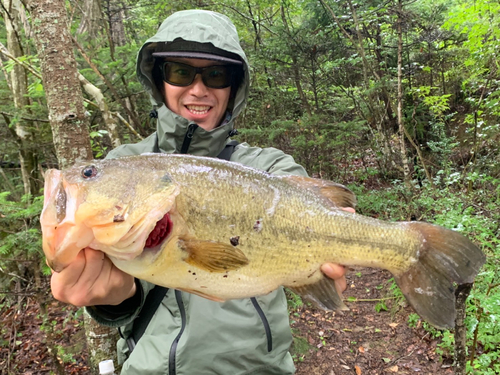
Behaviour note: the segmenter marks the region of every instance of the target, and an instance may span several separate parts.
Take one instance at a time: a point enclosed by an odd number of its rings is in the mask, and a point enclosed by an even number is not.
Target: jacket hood
[[[152,53],[165,51],[168,44],[179,38],[186,41],[201,43],[210,43],[217,48],[238,55],[243,62],[244,78],[235,97],[233,111],[233,119],[241,112],[245,105],[248,97],[250,77],[248,60],[240,45],[237,30],[229,18],[216,12],[201,10],[187,10],[174,13],[163,22],[154,36],[146,41],[139,51],[136,69],[137,78],[150,95],[155,106],[160,107],[163,103],[163,99],[153,83],[152,72],[154,61]]]
[[[224,148],[233,126],[235,118],[241,113],[245,106],[248,98],[250,77],[248,60],[240,45],[237,30],[228,17],[215,12],[203,10],[187,10],[174,13],[163,22],[154,36],[146,41],[139,51],[137,60],[136,73],[139,81],[149,94],[154,107],[158,108],[157,134],[159,149],[164,152],[180,152],[179,145],[183,143],[188,129],[189,121],[171,111],[164,105],[162,96],[155,86],[152,76],[154,61],[153,53],[166,51],[169,44],[173,42],[177,43],[181,40],[205,44],[210,43],[216,48],[239,56],[243,64],[244,77],[235,95],[231,118],[213,130],[207,131],[201,128],[197,128],[191,140],[191,146],[187,152],[191,154],[210,156],[216,156]]]

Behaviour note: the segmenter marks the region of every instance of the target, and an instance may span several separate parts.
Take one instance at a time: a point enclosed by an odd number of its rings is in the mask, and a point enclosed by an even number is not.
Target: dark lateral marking
[[[231,237],[230,240],[231,245],[236,246],[240,243],[239,242],[240,236],[233,236],[235,237]]]
[[[318,270],[314,270],[311,274],[307,276],[307,278],[311,278]]]
[[[124,222],[125,220],[124,216],[120,214],[116,215],[115,215],[113,219],[113,222]]]
[[[223,278],[227,278],[229,276],[227,274],[223,276]]]

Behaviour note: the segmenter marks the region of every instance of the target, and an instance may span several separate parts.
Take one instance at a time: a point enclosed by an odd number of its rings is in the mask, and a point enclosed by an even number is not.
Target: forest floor
[[[344,295],[345,299],[356,297],[358,302],[345,302],[351,310],[344,312],[326,312],[303,305],[290,309],[291,324],[295,339],[292,350],[297,366],[297,375],[339,375],[343,374],[368,375],[397,374],[452,374],[451,357],[442,358],[435,352],[440,340],[434,339],[418,324],[413,329],[408,326],[407,319],[412,310],[406,306],[399,306],[399,311],[392,313],[392,300],[385,301],[389,311],[376,312],[374,308],[376,302],[358,300],[378,300],[387,296],[390,274],[384,271],[363,268],[348,271],[348,287]],[[27,375],[56,373],[56,361],[63,365],[65,374],[89,374],[85,341],[81,320],[75,308],[61,304],[49,298],[47,309],[50,324],[43,325],[38,303],[33,297],[26,297],[23,302],[24,306],[22,311],[0,305],[0,344],[0,375],[22,374]],[[48,345],[48,337],[53,337],[56,345]],[[52,355],[56,350],[58,355]]]

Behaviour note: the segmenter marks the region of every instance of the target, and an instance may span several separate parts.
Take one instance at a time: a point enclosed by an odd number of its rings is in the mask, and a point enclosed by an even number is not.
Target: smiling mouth
[[[205,114],[209,112],[211,108],[211,106],[192,105],[186,105],[186,107],[188,110],[190,112],[195,115],[201,115]]]
[[[157,246],[163,242],[169,235],[172,231],[173,227],[173,223],[170,217],[169,213],[166,213],[163,218],[158,221],[148,237],[145,244],[145,248],[153,248]]]

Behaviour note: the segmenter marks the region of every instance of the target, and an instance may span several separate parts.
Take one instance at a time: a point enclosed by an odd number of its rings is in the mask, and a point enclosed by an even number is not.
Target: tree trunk
[[[126,44],[125,28],[123,22],[125,15],[124,9],[124,5],[119,1],[110,1],[109,18],[109,26],[112,39],[114,46],[122,46]]]
[[[19,147],[19,158],[21,166],[21,171],[24,189],[24,194],[29,194],[34,195],[39,194],[41,178],[37,168],[37,160],[35,155],[30,147],[34,138],[30,124],[21,118],[14,123],[16,141]],[[7,48],[13,57],[18,58],[24,55],[20,41],[19,33],[21,29],[21,14],[24,10],[19,0],[2,0],[4,12],[4,20],[7,33]],[[26,70],[16,63],[10,73],[10,86],[12,90],[13,101],[18,114],[22,114],[25,109],[29,107],[30,101],[28,95],[28,83]]]
[[[300,98],[303,105],[304,109],[310,117],[312,114],[311,109],[307,99],[301,85],[300,74],[298,62],[296,58],[297,54],[295,50],[296,48],[294,44],[291,45],[292,70],[294,77],[295,84]],[[288,36],[292,39],[292,34],[290,32],[283,5],[279,8],[281,9],[281,15],[285,30]]]
[[[36,44],[42,73],[42,79],[46,95],[50,122],[53,134],[53,138],[60,169],[72,164],[77,160],[92,160],[92,153],[88,130],[89,125],[83,102],[83,96],[78,78],[78,73],[73,52],[73,44],[67,26],[68,22],[64,0],[30,0],[27,5],[32,17]]]
[[[456,299],[455,307],[457,312],[455,322],[455,332],[454,336],[455,340],[454,367],[454,371],[455,375],[466,375],[467,351],[466,339],[467,329],[465,325],[466,309],[466,301],[469,295],[473,285],[471,282],[467,284],[459,285],[455,293]]]
[[[95,39],[99,34],[101,27],[102,20],[101,17],[101,12],[99,4],[97,0],[84,0],[82,7],[82,11],[80,24],[76,32],[77,35],[86,34],[86,39],[90,41]]]
[[[397,85],[397,116],[399,128],[399,137],[401,156],[402,164],[403,166],[404,182],[407,188],[411,190],[411,178],[407,155],[405,140],[405,131],[402,113],[403,99],[402,76],[402,54],[403,50],[402,27],[402,13],[403,9],[401,0],[398,0],[398,10],[397,29],[398,41],[397,64],[397,78],[398,82]]]
[[[79,79],[83,88],[87,94],[94,98],[100,110],[113,148],[115,148],[121,145],[121,143],[118,132],[118,127],[117,120],[109,110],[108,106],[104,97],[101,90],[87,80],[83,75],[79,74]]]
[[[76,63],[73,51],[73,43],[68,28],[68,22],[64,0],[32,0],[26,3],[32,17],[35,35],[35,41],[40,60],[43,82],[46,94],[49,116],[53,134],[53,139],[60,168],[66,167],[72,164],[77,160],[92,160],[92,153],[89,134],[89,120],[85,113],[83,96],[80,85]],[[94,364],[103,358],[116,360],[115,341],[113,334],[114,329],[99,326],[94,320],[87,320],[85,325],[90,363]],[[109,342],[95,341],[95,337],[107,337]],[[102,330],[108,330],[109,334],[104,336]]]

